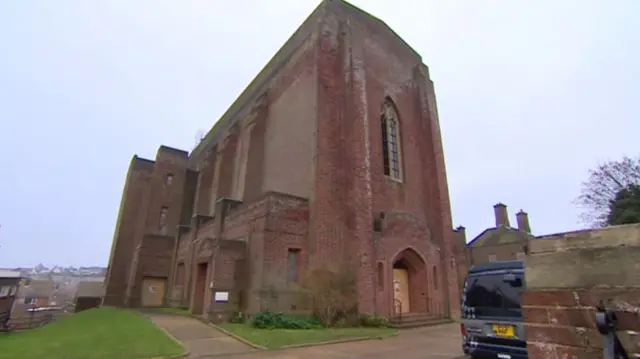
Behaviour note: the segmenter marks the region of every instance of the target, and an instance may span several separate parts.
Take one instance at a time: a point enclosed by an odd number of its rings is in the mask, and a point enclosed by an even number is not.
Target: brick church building
[[[356,274],[359,312],[388,316],[400,313],[423,313],[444,318],[459,315],[459,290],[455,248],[444,156],[433,83],[420,55],[395,34],[384,22],[341,0],[324,0],[255,78],[191,153],[161,145],[154,160],[133,156],[126,179],[109,262],[104,305],[127,306],[181,305],[212,320],[237,310],[252,313],[266,309],[288,311],[308,309],[296,287],[310,268],[326,263],[350,263]]]

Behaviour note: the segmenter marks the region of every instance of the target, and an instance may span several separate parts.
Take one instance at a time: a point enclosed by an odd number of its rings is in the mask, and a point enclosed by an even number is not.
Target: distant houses
[[[11,311],[13,307],[18,291],[21,278],[19,272],[14,271],[0,270],[0,330],[6,329],[5,328],[11,315]]]

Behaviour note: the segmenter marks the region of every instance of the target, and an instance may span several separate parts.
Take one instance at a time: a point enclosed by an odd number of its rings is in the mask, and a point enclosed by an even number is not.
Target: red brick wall
[[[144,223],[145,219],[143,213],[143,200],[154,170],[155,162],[133,156],[126,178],[115,230],[105,283],[106,290],[104,300],[104,305],[113,306],[119,306],[123,305],[129,277],[129,270],[132,263],[136,244],[136,230],[139,223]]]
[[[330,261],[356,263],[360,312],[388,314],[392,311],[391,277],[380,288],[376,285],[376,267],[381,264],[388,275],[398,255],[409,248],[417,265],[414,291],[424,298],[425,306],[439,314],[457,313],[459,289],[456,270],[450,264],[453,257],[451,218],[447,185],[433,85],[420,57],[381,22],[340,1],[323,3],[229,110],[193,154],[188,165],[200,171],[194,208],[196,214],[215,215],[208,223],[190,223],[190,234],[181,236],[175,251],[176,262],[183,261],[188,268],[182,296],[187,298],[193,284],[192,275],[195,262],[206,259],[211,250],[207,240],[249,237],[251,288],[254,293],[282,278],[288,248],[300,248],[303,268]],[[154,231],[161,205],[184,202],[184,194],[165,189],[157,179],[169,170],[173,172],[176,186],[183,182],[187,158],[175,151],[166,151],[157,159],[144,208],[144,226],[136,230],[136,239]],[[386,178],[383,173],[380,121],[380,109],[386,98],[393,101],[399,113],[404,179],[402,183]],[[240,198],[246,203],[224,215],[217,212],[216,198],[230,195],[237,154],[236,140],[251,128],[244,195]],[[374,241],[373,222],[382,213],[388,214],[378,241]],[[268,190],[291,193],[305,198],[277,195],[260,198]],[[169,230],[174,231],[181,215],[170,212]],[[250,308],[260,308],[260,299],[255,297],[248,300]]]
[[[389,313],[390,306],[385,299],[376,300],[375,269],[378,258],[388,259],[387,272],[395,253],[412,245],[427,262],[428,267],[436,266],[447,289],[437,293],[431,285],[428,296],[438,298],[439,303],[446,304],[450,296],[453,312],[457,312],[458,293],[457,274],[446,265],[451,257],[451,218],[443,157],[432,85],[418,55],[401,41],[385,26],[340,2],[332,2],[320,24],[316,55],[318,92],[316,144],[315,195],[311,204],[311,263],[320,263],[341,258],[347,261],[359,260],[358,277],[361,313]],[[379,123],[381,106],[386,97],[391,98],[399,112],[404,175],[403,184],[384,177],[382,165],[381,132]],[[407,233],[407,237],[382,236],[382,243],[377,249],[372,238],[372,221],[381,212],[401,212],[416,217],[422,224],[417,226],[411,221],[396,223],[396,231]],[[390,298],[387,290],[381,298]]]
[[[173,236],[176,234],[176,227],[180,223],[183,200],[183,194],[186,177],[187,162],[188,158],[186,152],[161,146],[157,153],[156,158],[153,175],[150,185],[150,189],[144,233],[162,234]],[[168,207],[166,232],[161,233],[158,226],[160,215],[160,211],[163,206]],[[167,174],[173,174],[173,182],[169,185],[165,183]]]
[[[184,233],[180,239],[175,265],[182,262],[186,263],[185,280],[183,284],[174,283],[171,291],[174,302],[181,298],[186,298],[194,285],[193,279],[189,282],[189,276],[193,276],[193,265],[203,261],[210,261],[212,280],[216,288],[222,290],[247,290],[246,305],[250,312],[260,311],[262,307],[261,295],[265,287],[274,286],[282,290],[281,280],[285,277],[285,268],[287,248],[295,248],[306,249],[306,242],[308,231],[308,205],[305,199],[283,194],[269,192],[253,203],[239,204],[226,214],[223,221],[210,220],[192,232]],[[240,249],[227,246],[214,252],[211,243],[218,238],[228,244],[237,241],[243,243],[244,253]],[[248,255],[247,265],[238,267],[237,262]],[[306,267],[306,253],[303,249],[301,267]],[[236,282],[239,277],[248,279],[247,283]],[[194,258],[189,267],[190,255]],[[193,245],[195,250],[191,251]]]
[[[624,338],[629,337],[628,331],[640,331],[640,317],[637,310],[640,306],[640,288],[638,289],[602,289],[590,290],[584,289],[551,291],[553,290],[538,290],[528,291],[522,294],[523,314],[526,321],[525,331],[527,336],[529,357],[533,359],[569,358],[592,359],[602,359],[603,340],[595,325],[595,308],[600,300],[605,300],[615,311],[619,320],[619,337]],[[640,354],[640,341],[636,334],[627,347],[631,352]]]
[[[275,288],[278,292],[283,293],[287,291],[286,274],[286,264],[287,252],[289,248],[301,249],[301,279],[307,265],[306,258],[306,253],[308,233],[308,206],[306,200],[289,195],[270,192],[257,202],[240,206],[230,213],[224,221],[224,238],[231,240],[246,240],[248,247],[248,263],[246,269],[249,273],[246,291],[246,311],[253,312],[263,310],[263,294],[267,288]],[[231,265],[215,267],[218,272],[213,276],[224,278],[233,278],[237,267]],[[221,258],[238,260],[237,253],[220,253]],[[290,307],[278,309],[290,311]]]
[[[531,251],[526,260],[525,273],[528,288],[522,295],[523,317],[530,359],[562,359],[566,358],[599,359],[603,357],[603,339],[595,327],[595,307],[601,301],[610,309],[615,311],[619,319],[618,335],[630,356],[640,354],[640,277],[636,275],[640,258],[640,225],[627,225],[594,230],[560,234],[530,241],[529,246]]]
[[[167,258],[167,251],[149,255],[147,251],[142,251],[143,255],[140,257],[141,249],[149,247],[143,244],[143,238],[147,235],[165,236],[166,247],[171,247],[167,263],[161,264],[169,268],[173,249],[173,239],[177,235],[176,230],[182,219],[185,207],[193,207],[184,203],[192,201],[184,196],[187,178],[187,152],[161,146],[157,152],[155,162],[134,157],[126,182],[119,216],[117,220],[116,229],[106,282],[106,292],[104,301],[105,305],[136,305],[139,295],[140,282],[150,268],[160,264],[148,264],[154,261],[153,256]],[[159,227],[161,207],[168,207],[165,230]],[[173,176],[171,183],[166,182],[168,174]],[[168,279],[169,273],[162,272]],[[133,301],[128,301],[133,296]]]

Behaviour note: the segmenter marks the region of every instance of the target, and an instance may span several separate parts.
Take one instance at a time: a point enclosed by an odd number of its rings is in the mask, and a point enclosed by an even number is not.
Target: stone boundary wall
[[[603,338],[595,328],[595,306],[602,300],[607,308],[614,309],[619,319],[618,334],[630,357],[640,357],[640,224],[635,224],[544,236],[530,241],[525,267],[527,289],[522,295],[523,315],[530,359],[602,359]]]

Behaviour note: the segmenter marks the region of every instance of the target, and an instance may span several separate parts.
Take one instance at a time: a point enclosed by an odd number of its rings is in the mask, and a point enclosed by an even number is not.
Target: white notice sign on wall
[[[215,292],[214,298],[215,302],[228,302],[229,294],[228,292]]]

